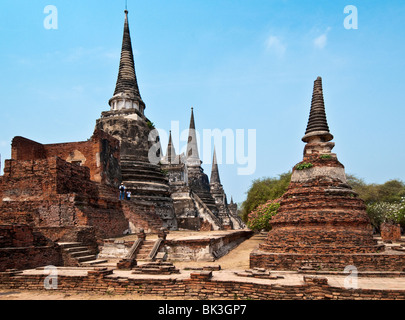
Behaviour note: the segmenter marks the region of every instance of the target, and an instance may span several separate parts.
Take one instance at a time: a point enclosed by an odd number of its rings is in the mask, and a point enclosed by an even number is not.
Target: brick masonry
[[[372,235],[372,228],[366,212],[364,203],[345,182],[341,175],[344,166],[338,162],[336,155],[332,154],[325,158],[316,153],[305,155],[303,163],[311,163],[313,167],[301,170],[294,166],[292,180],[287,191],[280,200],[280,208],[276,216],[272,220],[272,229],[268,234],[266,241],[250,254],[250,266],[267,268],[275,270],[293,270],[310,265],[323,270],[333,270],[353,264],[359,270],[403,271],[405,264],[405,254],[390,251],[385,253],[385,245],[379,245]]]
[[[253,235],[253,231],[241,230],[226,234],[222,236],[202,237],[199,239],[167,239],[164,243],[169,260],[177,261],[213,261],[225,255],[245,240],[249,238]]]
[[[79,292],[120,295],[135,293],[145,295],[158,295],[162,297],[180,297],[186,299],[202,299],[281,300],[285,299],[290,300],[373,300],[389,299],[394,300],[405,300],[405,290],[351,289],[330,286],[326,277],[303,276],[303,280],[300,284],[292,285],[284,285],[276,283],[261,283],[250,280],[220,280],[215,278],[216,272],[204,271],[198,272],[192,271],[189,278],[178,278],[171,276],[167,278],[160,276],[158,280],[152,277],[148,278],[132,276],[126,277],[110,269],[90,270],[87,275],[69,276],[59,274],[57,292]],[[0,273],[0,288],[7,290],[45,290],[44,283],[46,275],[40,274],[22,274],[10,272]]]
[[[157,232],[162,226],[162,221],[151,204],[146,204],[135,201],[119,201],[117,184],[120,180],[120,166],[119,141],[97,129],[88,141],[62,144],[45,145],[20,137],[13,138],[11,159],[5,161],[4,176],[0,177],[0,225],[25,225],[26,228],[30,228],[55,242],[79,242],[96,249],[98,239],[120,236],[131,228],[142,228],[149,232]],[[6,252],[15,257],[14,267],[10,261],[2,260],[0,269],[13,267],[18,269],[31,264],[18,261],[33,259],[28,242],[18,251],[12,248]],[[51,249],[35,245],[35,256],[39,257],[38,250],[43,252],[42,266],[58,262],[51,255]],[[4,235],[0,242],[5,247],[7,241],[10,246],[21,238],[19,234],[24,232],[22,226],[15,232]],[[18,254],[25,251],[25,256]]]
[[[252,236],[254,232],[247,230],[238,230],[222,235],[217,235],[209,237],[203,237],[196,239],[181,239],[169,238],[164,241],[160,249],[161,252],[166,252],[168,261],[213,261],[225,255],[231,250],[238,246],[242,242]],[[100,255],[103,257],[111,257],[124,258],[131,248],[135,241],[121,241],[117,242],[113,239],[105,239],[100,247]]]
[[[120,156],[120,148],[119,141],[101,130],[95,130],[92,136],[89,140],[80,142],[75,142],[52,144],[43,144],[21,137],[15,137],[12,142],[12,159],[19,161],[24,160],[39,160],[53,157],[57,157],[71,163],[76,163],[82,166],[87,166],[90,170],[90,177],[92,181],[101,182],[117,186],[121,180],[121,175],[119,166]]]
[[[342,270],[346,267],[352,265],[356,267],[360,271],[405,271],[405,254],[400,253],[394,254],[393,253],[355,254],[350,253],[346,254],[314,254],[292,253],[271,253],[260,250],[254,250],[250,256],[250,268],[259,267],[274,270],[290,270],[294,271],[300,268],[310,266],[315,270]]]
[[[8,269],[24,269],[33,268],[45,265],[53,265],[58,266],[62,264],[62,260],[59,247],[40,233],[35,231],[31,227],[24,225],[0,225],[0,271],[4,271]]]
[[[122,235],[123,230],[128,229],[128,223],[123,212],[120,201],[110,193],[110,197],[102,196],[100,192],[106,192],[105,188],[100,190],[100,185],[90,180],[90,172],[89,168],[69,163],[57,157],[38,160],[6,160],[5,174],[0,187],[0,224],[11,224],[16,223],[39,227],[46,227],[71,228],[77,226],[92,226],[96,228],[96,235],[101,237]],[[63,239],[52,239],[58,241]]]
[[[381,223],[381,237],[383,241],[396,241],[401,239],[401,228],[399,224],[396,225],[387,223],[383,223],[382,225]]]

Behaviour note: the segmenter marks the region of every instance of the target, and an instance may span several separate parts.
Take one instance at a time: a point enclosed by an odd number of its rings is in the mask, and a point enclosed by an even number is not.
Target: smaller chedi
[[[251,267],[265,267],[270,269],[295,270],[304,267],[320,269],[343,269],[349,265],[353,265],[360,270],[402,270],[405,260],[405,255],[386,253],[384,245],[379,245],[373,237],[371,224],[364,203],[347,183],[344,167],[338,160],[336,154],[331,152],[335,145],[332,141],[333,136],[330,132],[326,117],[322,85],[322,80],[319,76],[314,83],[310,115],[306,131],[302,141],[306,143],[304,150],[303,161],[294,166],[290,183],[286,192],[281,198],[279,211],[271,220],[272,229],[268,234],[266,241],[260,245],[258,249],[252,252],[250,258]]]
[[[210,180],[203,169],[202,164],[198,150],[197,137],[193,108],[192,107],[186,152],[177,155],[172,140],[172,136],[170,132],[166,155],[162,157],[160,162],[162,170],[166,173],[169,181],[170,190],[177,222],[179,229],[208,231],[213,230],[232,230],[245,228],[245,225],[237,213],[237,205],[232,201],[228,204],[226,195],[223,187],[221,183],[215,149],[214,151],[211,175]]]

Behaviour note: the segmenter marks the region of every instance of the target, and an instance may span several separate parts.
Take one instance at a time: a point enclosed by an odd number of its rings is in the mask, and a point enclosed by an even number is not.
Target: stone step
[[[140,250],[146,251],[148,251],[152,250],[153,246],[154,245],[149,245],[147,246],[142,246],[141,245]]]
[[[70,253],[70,256],[76,258],[83,257],[87,256],[92,255],[92,252],[88,250],[84,250],[86,251],[81,251]]]
[[[160,170],[160,167],[157,165],[146,162],[137,161],[136,156],[125,156],[121,158],[121,167],[123,167],[125,168],[129,166],[131,168],[147,169],[152,170]]]
[[[154,245],[154,243],[150,243],[152,244],[142,244],[141,248],[146,249],[152,249]]]
[[[150,178],[152,180],[150,181],[155,181],[160,182],[164,184],[167,184],[167,177],[160,172],[147,172],[127,171],[123,173],[123,177],[130,179],[128,180],[141,181],[149,181]]]
[[[154,243],[150,243],[152,244],[142,244],[141,249],[152,249],[154,245]]]
[[[86,266],[90,266],[100,264],[109,262],[107,261],[109,260],[97,259],[96,260],[92,260],[81,262],[81,265]]]
[[[141,256],[148,256],[151,250],[139,250],[139,252],[137,254],[137,258]]]
[[[153,240],[146,240],[148,241],[144,241],[142,244],[142,247],[150,247],[154,245],[155,241]]]
[[[155,241],[150,240],[146,240],[142,245],[139,250],[136,256],[137,261],[138,260],[142,260],[147,259],[147,258],[149,255],[154,246]]]
[[[79,246],[77,247],[72,247],[64,248],[63,250],[68,253],[73,253],[77,252],[84,251],[88,250],[88,248],[83,246]]]
[[[131,198],[131,200],[135,200],[139,202],[139,203],[143,203],[153,201],[165,202],[168,204],[172,203],[172,201],[170,197],[170,192],[166,191],[157,193],[155,192],[151,194],[152,193],[144,193],[142,189],[132,193]]]
[[[89,255],[85,256],[75,258],[79,261],[77,262],[80,262],[81,263],[86,261],[97,260],[97,259],[96,255]]]
[[[58,245],[64,249],[78,247],[82,246],[83,244],[79,242],[59,242]]]
[[[159,194],[170,193],[168,184],[154,182],[133,180],[129,178],[127,179],[123,176],[124,183],[125,183],[128,189],[133,189],[137,190],[137,193],[141,194],[141,192],[146,194],[147,195]]]
[[[148,256],[139,256],[141,257],[136,257],[136,260],[141,262],[148,261]]]
[[[158,170],[152,169],[147,169],[129,168],[130,167],[126,168],[124,173],[129,175],[130,174],[134,174],[147,176],[151,176],[162,179],[164,177],[165,177],[162,171],[161,172],[159,168]]]

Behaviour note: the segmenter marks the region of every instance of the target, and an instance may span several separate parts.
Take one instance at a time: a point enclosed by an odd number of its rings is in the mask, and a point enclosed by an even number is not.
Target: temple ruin
[[[405,255],[391,252],[386,253],[384,245],[378,244],[374,238],[364,202],[357,195],[347,183],[344,167],[338,160],[336,154],[331,152],[335,145],[332,141],[333,137],[329,130],[325,110],[322,84],[322,80],[319,76],[314,82],[314,86],[311,107],[307,129],[302,140],[305,143],[303,161],[294,166],[290,184],[286,193],[281,197],[280,206],[277,214],[271,219],[272,229],[268,234],[266,241],[260,245],[258,249],[251,253],[250,262],[252,267],[262,267],[279,270],[295,270],[299,268],[312,268],[322,270],[344,269],[347,265],[355,265],[358,270],[392,270],[402,271],[405,264]]]
[[[11,159],[5,161],[4,176],[0,176],[0,225],[15,225],[1,236],[6,238],[14,234],[9,230],[31,230],[40,240],[44,237],[55,243],[77,242],[79,247],[85,247],[90,250],[79,262],[96,260],[100,244],[106,239],[142,232],[155,235],[163,228],[169,230],[190,230],[199,231],[244,229],[244,224],[237,216],[237,209],[232,202],[228,208],[225,192],[220,184],[217,164],[213,165],[213,179],[211,184],[201,165],[198,153],[193,110],[191,115],[187,154],[176,156],[173,147],[169,142],[167,155],[163,156],[157,131],[145,114],[146,106],[141,97],[136,75],[128,19],[128,11],[125,9],[125,16],[122,45],[117,81],[113,96],[109,101],[110,110],[101,113],[101,117],[97,119],[93,135],[87,141],[51,144],[44,144],[21,137],[13,138]],[[120,201],[118,187],[122,182],[131,194],[131,200]],[[66,261],[62,257],[57,264],[71,263]],[[150,141],[150,135],[154,135],[154,140]],[[8,260],[4,268],[10,267]]]
[[[364,203],[347,183],[344,166],[337,160],[326,116],[321,77],[315,80],[307,129],[302,140],[305,144],[303,160],[294,167],[288,191],[280,198],[280,209],[271,221],[271,232],[254,232],[248,229],[238,215],[238,209],[232,198],[229,204],[222,184],[215,148],[210,177],[204,172],[197,145],[195,113],[192,108],[186,153],[177,154],[170,134],[166,154],[162,151],[159,136],[152,122],[145,115],[146,105],[141,97],[136,75],[127,12],[125,9],[124,30],[118,76],[114,93],[109,102],[110,110],[102,112],[89,139],[77,142],[46,144],[15,136],[11,145],[11,158],[5,161],[4,175],[0,177],[0,290],[29,290],[46,291],[47,267],[57,270],[57,283],[52,283],[53,292],[116,295],[154,295],[162,298],[250,300],[311,299],[405,299],[405,241],[401,239],[389,245],[373,236]],[[341,284],[346,278],[346,267],[353,267],[363,283],[350,287]],[[122,182],[132,194],[131,199],[120,199],[118,188]],[[228,256],[225,269],[217,262]],[[235,251],[248,242],[234,257]],[[14,295],[12,291],[1,294]]]

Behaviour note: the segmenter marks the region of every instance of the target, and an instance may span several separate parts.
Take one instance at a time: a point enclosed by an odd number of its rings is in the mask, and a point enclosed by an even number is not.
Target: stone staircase
[[[135,256],[135,260],[139,261],[146,260],[151,252],[154,246],[155,242],[154,240],[144,240]]]
[[[267,239],[268,232],[264,231],[262,231],[258,233],[253,236],[252,238],[264,241]]]
[[[78,242],[62,242],[57,244],[62,248],[62,255],[64,260],[65,266],[90,266],[107,262],[107,260],[97,259],[97,255],[95,254],[82,243]]]
[[[137,204],[132,201],[122,201],[122,206],[124,213],[128,212],[127,216],[132,215],[136,221],[136,227],[144,229],[148,233],[157,233],[159,229],[163,227],[163,222],[159,215],[153,212],[140,210],[140,208]]]
[[[176,274],[180,273],[180,270],[175,267],[172,262],[166,262],[159,261],[155,262],[151,262],[140,265],[137,266],[133,269],[132,274],[152,274],[165,275]]]
[[[128,217],[132,216],[134,224],[136,228],[142,228],[149,233],[156,233],[159,229],[163,227],[163,222],[160,216],[156,213],[150,211],[151,205],[138,200],[138,198],[142,199],[142,197],[133,194],[131,197],[131,201],[126,200],[120,201],[119,198],[119,192],[114,187],[101,184],[98,187],[99,197],[108,201],[111,201],[119,203],[123,210],[125,215]]]

